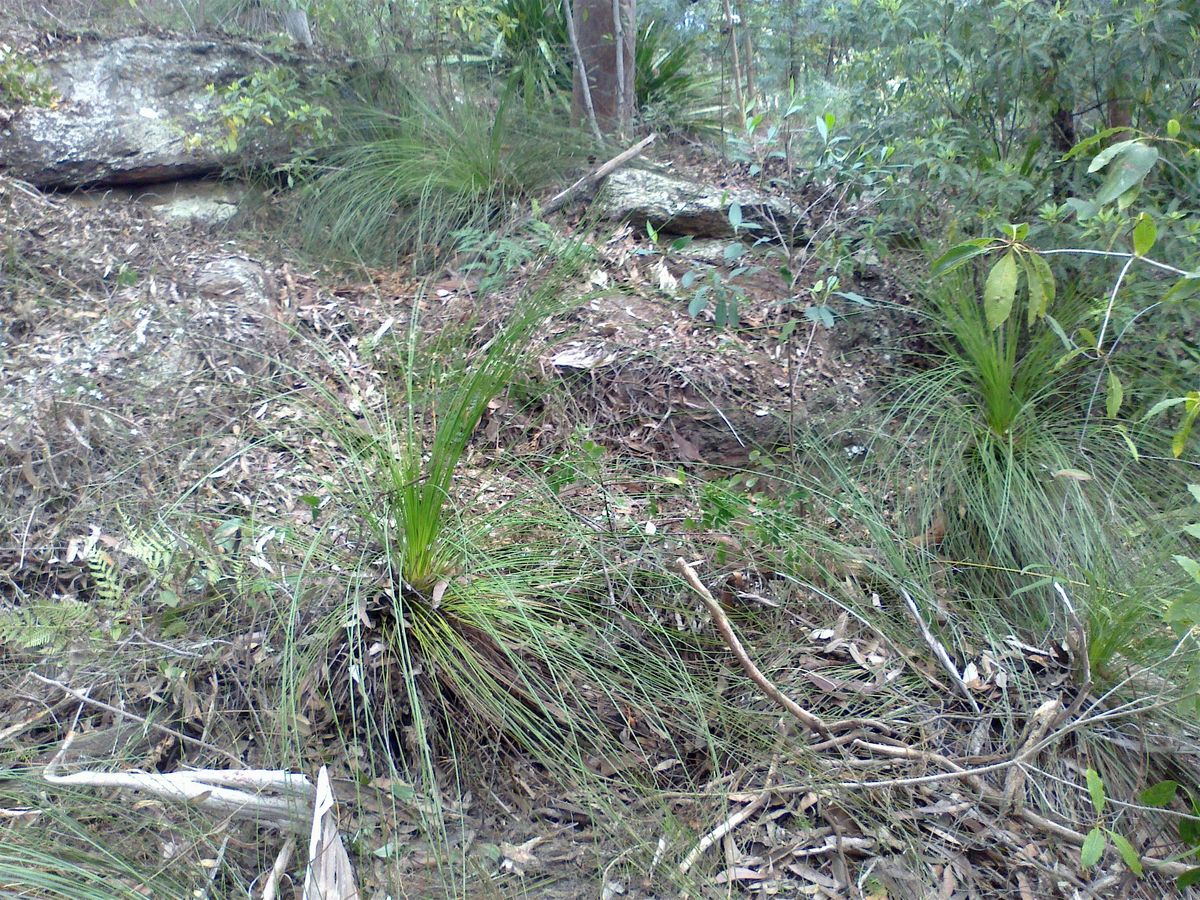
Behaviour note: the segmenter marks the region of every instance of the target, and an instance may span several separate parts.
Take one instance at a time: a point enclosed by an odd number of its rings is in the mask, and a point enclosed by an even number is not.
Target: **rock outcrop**
[[[187,135],[218,130],[217,98],[206,89],[211,83],[219,88],[256,71],[288,64],[305,80],[316,72],[315,63],[297,63],[266,53],[254,45],[225,41],[144,35],[113,40],[90,40],[62,45],[38,60],[38,69],[62,97],[53,109],[27,105],[0,126],[0,173],[46,187],[146,184],[217,173],[232,165],[268,165],[289,159],[291,136],[268,128],[261,139],[242,142],[234,154],[221,149],[212,141],[200,141],[198,147],[188,146]]]
[[[747,189],[726,190],[643,169],[625,169],[609,175],[596,201],[602,214],[613,220],[627,220],[640,227],[648,221],[655,229],[677,234],[690,234],[699,237],[728,238],[736,233],[789,242],[806,237],[801,219],[802,209],[783,199]],[[730,209],[735,203],[741,210],[741,227],[736,229],[730,217]]]

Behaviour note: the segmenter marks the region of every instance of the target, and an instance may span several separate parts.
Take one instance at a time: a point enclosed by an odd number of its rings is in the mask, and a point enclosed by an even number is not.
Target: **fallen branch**
[[[966,699],[972,710],[977,716],[981,714],[981,710],[944,646],[936,638],[932,633],[925,622],[916,603],[907,590],[901,589],[901,594],[910,613],[916,622],[924,640],[942,666],[946,670],[959,693]]]
[[[805,709],[781,691],[762,673],[751,659],[742,645],[720,605],[700,580],[694,569],[683,558],[677,558],[676,566],[691,588],[698,594],[708,610],[720,635],[748,675],[767,696],[793,716],[807,728],[825,738],[829,737],[830,729],[820,717]]]
[[[548,214],[557,210],[582,189],[600,180],[638,155],[657,139],[657,135],[653,133],[604,163],[541,205],[540,210],[541,214]]]
[[[296,846],[295,836],[289,836],[279,852],[264,884],[261,900],[277,900],[280,885],[285,874]]]
[[[765,806],[771,790],[767,789],[760,794],[744,807],[731,815],[705,835],[701,839],[680,864],[678,870],[680,874],[686,874],[708,849],[738,827]]]
[[[52,761],[43,768],[44,781],[54,785],[110,788],[133,791],[189,805],[218,815],[244,818],[286,829],[306,828],[315,790],[305,775],[281,770],[187,770],[168,773],[112,772],[83,771],[65,775],[58,773],[58,766],[76,735],[73,729]]]

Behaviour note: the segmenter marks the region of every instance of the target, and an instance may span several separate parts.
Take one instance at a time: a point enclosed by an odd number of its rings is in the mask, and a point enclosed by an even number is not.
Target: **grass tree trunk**
[[[634,88],[636,17],[635,0],[573,0],[573,35],[578,49],[574,77],[573,111],[577,121],[582,121],[587,114],[587,102],[589,98],[600,130],[607,134],[617,132],[629,121],[635,106]]]

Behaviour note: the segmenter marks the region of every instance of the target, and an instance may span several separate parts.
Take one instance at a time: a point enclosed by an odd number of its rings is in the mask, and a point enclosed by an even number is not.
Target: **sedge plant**
[[[678,733],[694,738],[702,704],[694,678],[663,635],[648,649],[629,636],[646,633],[637,588],[613,570],[602,540],[580,517],[561,507],[546,484],[479,463],[485,472],[471,477],[500,486],[489,495],[477,496],[462,479],[463,460],[482,414],[529,359],[529,345],[551,316],[567,308],[566,281],[584,252],[577,243],[552,247],[555,260],[482,347],[474,351],[450,341],[440,359],[428,359],[437,342],[414,317],[402,344],[399,384],[330,390],[318,385],[319,430],[340,458],[329,492],[363,535],[349,547],[314,550],[315,570],[340,571],[344,602],[316,626],[327,638],[323,644],[297,637],[289,679],[299,685],[336,655],[357,675],[327,684],[327,703],[350,714],[348,741],[368,740],[372,766],[395,767],[419,778],[435,798],[460,771],[467,746],[516,747],[538,759],[553,776],[582,790],[614,775],[614,761],[645,741],[670,744]],[[340,399],[348,394],[380,399],[351,405]],[[631,729],[623,711],[637,709],[639,726]],[[404,752],[391,761],[401,733]],[[345,532],[334,527],[323,538]]]
[[[511,90],[497,102],[481,99],[434,101],[408,91],[393,112],[370,107],[347,112],[341,124],[342,138],[324,162],[318,176],[309,186],[300,213],[299,229],[309,247],[350,261],[387,262],[409,252],[425,263],[452,250],[451,234],[462,229],[491,227],[506,214],[510,205],[548,188],[585,156],[586,138],[547,109],[530,110],[512,100]]]

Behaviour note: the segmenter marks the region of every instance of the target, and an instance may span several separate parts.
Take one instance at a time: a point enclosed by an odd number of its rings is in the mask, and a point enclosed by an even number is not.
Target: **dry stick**
[[[141,723],[148,728],[170,735],[181,741],[196,745],[218,754],[241,767],[245,765],[244,760],[212,744],[187,735],[180,731],[152,722],[145,718],[94,699],[59,682],[42,676],[32,671],[27,673],[37,680],[56,688],[86,704],[105,710],[119,716],[125,717]]]
[[[540,210],[542,214],[552,213],[560,208],[570,199],[583,188],[603,178],[638,155],[656,140],[657,135],[653,133],[641,141],[604,163],[588,174],[582,177],[541,206]]]
[[[280,884],[289,864],[297,843],[294,836],[289,836],[277,856],[263,888],[262,900],[276,900]]]
[[[304,810],[311,802],[312,784],[301,774],[280,770],[183,770],[167,773],[81,771],[63,775],[58,773],[58,767],[77,734],[72,727],[53,760],[42,768],[42,777],[48,784],[128,790],[182,803],[220,815],[250,818],[282,828],[304,827],[308,820]],[[267,789],[280,792],[272,795],[263,794]]]
[[[784,694],[761,672],[750,658],[734,632],[726,615],[708,589],[703,585],[694,569],[683,558],[677,558],[676,566],[689,585],[701,598],[713,619],[719,633],[748,675],[768,697],[788,712],[810,730],[825,738],[830,736],[830,729],[821,718],[805,709]]]
[[[989,786],[978,776],[979,772],[994,770],[1020,764],[1023,760],[1019,758],[996,765],[968,771],[942,755],[913,748],[893,747],[859,740],[856,745],[879,755],[903,759],[914,759],[934,763],[946,769],[943,777],[962,779],[977,792],[981,800],[990,807],[999,811],[1005,811],[1007,799],[1004,793]],[[1025,808],[1021,808],[1012,812],[1019,818],[1043,832],[1063,839],[1075,846],[1082,846],[1086,838],[1084,834]],[[1174,878],[1195,867],[1185,863],[1143,856],[1142,861],[1146,868]],[[917,779],[896,779],[893,784],[912,783]],[[928,776],[925,780],[943,780],[938,776]],[[854,786],[842,784],[838,787]]]
[[[766,789],[740,810],[730,816],[704,836],[688,854],[679,865],[678,870],[680,874],[686,874],[690,869],[710,847],[727,835],[756,813],[765,805],[770,794],[770,790]]]
[[[1068,634],[1068,645],[1079,661],[1082,667],[1083,681],[1074,700],[1058,721],[1072,721],[1079,712],[1090,693],[1092,686],[1092,676],[1090,666],[1090,650],[1088,644],[1087,632],[1078,616],[1065,588],[1056,580],[1052,585],[1062,601],[1067,614],[1070,630]]]
[[[599,128],[593,104],[587,71],[578,42],[574,21],[571,0],[562,0],[566,22],[569,42],[572,50],[580,81],[582,95],[590,127],[597,142],[602,142],[603,138]]]
[[[908,591],[902,588],[901,593],[907,607],[918,626],[923,638],[942,666],[949,674],[957,690],[968,702],[976,716],[981,716],[981,710],[945,648],[932,633],[925,622],[916,603]]]

